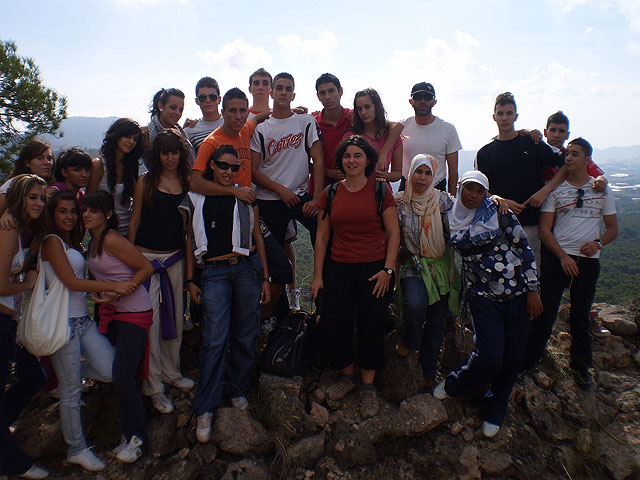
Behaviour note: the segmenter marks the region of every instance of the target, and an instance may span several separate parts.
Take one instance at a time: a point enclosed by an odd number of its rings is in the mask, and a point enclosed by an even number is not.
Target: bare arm
[[[130,242],[134,244],[138,230],[143,208],[144,186],[147,176],[145,172],[137,181],[133,193],[133,209],[129,224],[127,237]]]
[[[369,281],[375,281],[376,283],[371,294],[379,298],[383,296],[387,293],[391,279],[391,275],[386,272],[387,268],[395,269],[400,243],[400,230],[396,206],[393,206],[386,209],[382,212],[382,219],[388,239],[386,255],[384,266],[385,268],[369,278]]]
[[[0,215],[4,214],[5,210],[7,209],[6,200],[6,194],[0,194]]]
[[[259,171],[259,167],[261,159],[261,153],[253,151],[251,151],[252,180],[255,184],[272,191],[280,196],[283,201],[288,207],[292,207],[296,205],[300,202],[300,198],[291,191],[282,185],[270,179],[265,175]],[[317,177],[314,181],[322,187],[323,184],[324,172],[322,172],[321,181]]]
[[[388,133],[387,138],[381,149],[379,153],[379,158],[378,162],[376,166],[376,170],[386,171],[386,158],[400,136],[404,128],[403,124],[396,122],[388,122]],[[391,181],[396,181],[394,180],[388,180]]]
[[[599,238],[602,243],[602,246],[609,244],[617,238],[618,234],[618,225],[616,213],[611,215],[604,215],[603,218],[605,227],[605,231]],[[580,251],[582,254],[590,257],[596,254],[599,249],[598,244],[595,239],[593,241],[587,242],[581,246]]]
[[[311,192],[315,203],[320,199],[320,196],[324,187],[324,163],[323,152],[321,143],[318,139],[312,145],[310,149],[310,154],[313,161],[314,187],[314,192]]]
[[[103,248],[110,254],[116,257],[135,271],[131,281],[135,283],[138,287],[143,283],[154,273],[154,269],[150,262],[146,259],[136,247],[116,232],[112,230],[107,233],[104,239]]]
[[[100,182],[105,174],[104,167],[100,158],[96,158],[92,160],[91,171],[89,182],[86,188],[86,192],[89,193],[96,191],[98,189]]]
[[[381,171],[376,170],[375,175],[379,179],[383,179],[389,182],[394,182],[400,179],[402,172],[402,159],[403,147],[401,143],[393,152],[390,166],[391,170],[390,172],[386,171],[386,156],[385,158],[385,162],[383,166],[383,170]],[[379,162],[376,166],[377,169]]]
[[[578,265],[562,248],[558,243],[552,232],[553,223],[555,216],[555,212],[541,212],[539,218],[539,235],[541,240],[548,249],[560,260],[562,268],[566,275],[571,276],[577,276],[579,273]]]
[[[190,181],[190,190],[194,192],[207,196],[217,196],[232,195],[238,199],[249,203],[255,202],[255,192],[249,187],[230,185],[232,186],[224,186],[204,178],[204,172],[197,170],[192,170]]]
[[[10,280],[10,275],[13,258],[18,250],[18,230],[0,230],[0,243],[3,247],[0,250],[0,295],[5,296],[14,295],[25,291],[33,287],[35,280],[35,273],[29,276],[24,282]]]
[[[459,156],[457,151],[447,154],[445,158],[447,164],[448,172],[448,191],[450,194],[455,196],[457,188],[458,176],[458,162]]]
[[[259,256],[263,266],[263,273],[264,275],[261,287],[261,294],[260,303],[265,304],[269,303],[271,299],[271,292],[268,279],[270,278],[265,247],[264,240],[259,223],[259,211],[257,206],[254,206],[254,224],[252,236]]]
[[[324,210],[319,210],[317,224],[317,228],[314,252],[314,274],[311,286],[311,292],[314,299],[316,299],[320,290],[324,288],[323,281],[323,268],[325,261],[328,243],[331,233],[330,214],[323,218]]]
[[[544,186],[534,194],[530,198],[525,201],[524,205],[527,206],[540,207],[549,194],[563,182],[567,178],[568,174],[567,167],[563,165],[556,173],[552,179]]]

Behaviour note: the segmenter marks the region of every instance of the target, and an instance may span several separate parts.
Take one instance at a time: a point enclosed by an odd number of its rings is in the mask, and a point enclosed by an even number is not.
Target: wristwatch
[[[391,276],[392,275],[393,275],[394,270],[391,268],[382,267],[385,272],[386,273]]]
[[[595,241],[597,244],[599,250],[601,250],[603,248],[603,244],[600,238],[596,239]]]

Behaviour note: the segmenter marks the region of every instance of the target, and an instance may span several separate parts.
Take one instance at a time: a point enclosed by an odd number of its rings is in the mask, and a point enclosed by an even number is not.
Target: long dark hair
[[[180,181],[183,193],[189,190],[189,175],[191,170],[188,159],[188,151],[186,142],[178,130],[171,128],[164,130],[157,134],[153,142],[152,150],[147,165],[149,171],[144,177],[144,193],[143,198],[144,204],[148,207],[152,206],[153,192],[158,187],[162,170],[162,165],[160,159],[160,153],[172,152],[177,150],[180,154],[179,164],[177,170],[177,174]]]
[[[352,130],[354,133],[359,135],[364,133],[365,126],[357,110],[356,100],[362,97],[369,96],[374,106],[376,114],[375,119],[376,130],[375,137],[376,139],[380,139],[388,133],[388,128],[387,115],[378,92],[372,88],[366,88],[366,89],[356,92],[354,99],[354,106],[352,114]]]
[[[62,237],[62,233],[55,224],[55,211],[58,205],[62,201],[73,201],[78,215],[78,219],[70,233],[70,246],[74,249],[84,253],[84,249],[81,243],[83,238],[83,230],[80,219],[81,214],[76,196],[71,190],[60,190],[53,193],[48,199],[46,205],[46,210],[48,218],[48,233],[52,233]]]
[[[365,176],[369,177],[374,170],[378,160],[378,151],[367,141],[365,137],[358,135],[353,135],[344,139],[343,139],[336,149],[336,160],[335,165],[337,169],[344,173],[344,168],[342,162],[342,158],[348,146],[353,145],[362,149],[366,155],[367,163],[365,170]]]
[[[86,151],[79,147],[74,147],[64,151],[59,154],[56,160],[53,172],[53,180],[60,182],[66,182],[66,177],[62,174],[62,170],[71,167],[78,166],[90,169],[92,164],[92,158]]]
[[[168,89],[162,88],[153,97],[149,112],[152,118],[160,113],[159,107],[159,103],[165,104],[170,96],[176,96],[184,100],[185,96],[183,92],[176,88],[170,88]]]
[[[35,139],[28,142],[21,151],[14,165],[14,168],[10,175],[10,178],[23,174],[30,174],[32,173],[27,166],[26,163],[40,155],[50,148],[49,144],[37,139]]]
[[[126,118],[120,118],[113,123],[106,132],[101,149],[101,156],[105,160],[106,168],[105,173],[109,191],[113,194],[117,181],[115,159],[115,154],[117,147],[117,143],[120,138],[136,135],[141,135],[142,131],[140,125],[132,119]],[[138,171],[139,161],[144,149],[144,143],[139,136],[136,145],[131,152],[125,155],[122,161],[123,167],[122,181],[124,186],[121,204],[128,207],[138,176]]]
[[[16,222],[18,231],[22,232],[27,231],[33,233],[39,240],[47,229],[47,220],[42,215],[36,220],[31,219],[26,212],[26,197],[29,191],[35,186],[40,185],[46,187],[47,185],[45,180],[37,175],[33,174],[21,174],[16,176],[8,191],[6,196],[7,208],[8,213],[12,215]]]
[[[84,199],[85,208],[91,208],[102,212],[106,218],[109,211],[113,213],[107,220],[105,227],[97,241],[97,254],[98,256],[102,255],[102,250],[104,238],[109,230],[113,230],[118,231],[118,220],[114,208],[114,201],[112,195],[108,192],[104,190],[98,190],[86,195]],[[97,239],[92,238],[91,242],[93,243]]]

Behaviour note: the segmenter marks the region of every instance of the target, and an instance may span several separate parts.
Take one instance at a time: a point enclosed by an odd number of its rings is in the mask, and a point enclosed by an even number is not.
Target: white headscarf
[[[423,165],[427,166],[434,176],[437,169],[437,161],[433,156],[424,154],[418,154],[412,159],[406,184],[406,188],[402,201],[411,206],[413,212],[421,218],[420,227],[420,256],[435,258],[439,258],[444,254],[446,246],[439,206],[440,192],[434,188],[433,181],[423,194],[418,194],[413,192],[412,178],[417,168]]]
[[[454,206],[448,214],[451,239],[460,239],[467,231],[469,234],[469,238],[472,242],[477,239],[493,236],[499,228],[497,210],[490,200],[485,197],[479,207],[475,209],[470,209],[464,206],[461,200],[462,191],[470,183],[476,183],[480,185],[487,191],[489,190],[489,182],[486,176],[478,170],[472,170],[464,173],[460,179]]]

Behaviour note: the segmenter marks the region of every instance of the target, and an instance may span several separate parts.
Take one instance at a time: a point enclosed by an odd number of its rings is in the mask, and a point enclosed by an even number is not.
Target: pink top
[[[388,134],[378,139],[373,138],[367,135],[363,132],[361,136],[365,138],[376,150],[379,153],[381,149],[384,145],[388,137]],[[387,171],[388,171],[392,161],[393,155],[396,149],[402,145],[402,138],[400,135],[387,155],[386,162]],[[343,138],[347,138],[355,133],[350,130],[344,134]]]
[[[88,259],[89,269],[96,279],[100,281],[129,281],[135,273],[133,269],[114,256],[110,255],[104,248],[102,254]],[[142,312],[152,309],[148,292],[144,286],[140,286],[133,294],[123,297],[117,301],[108,303],[114,306],[117,312]]]

